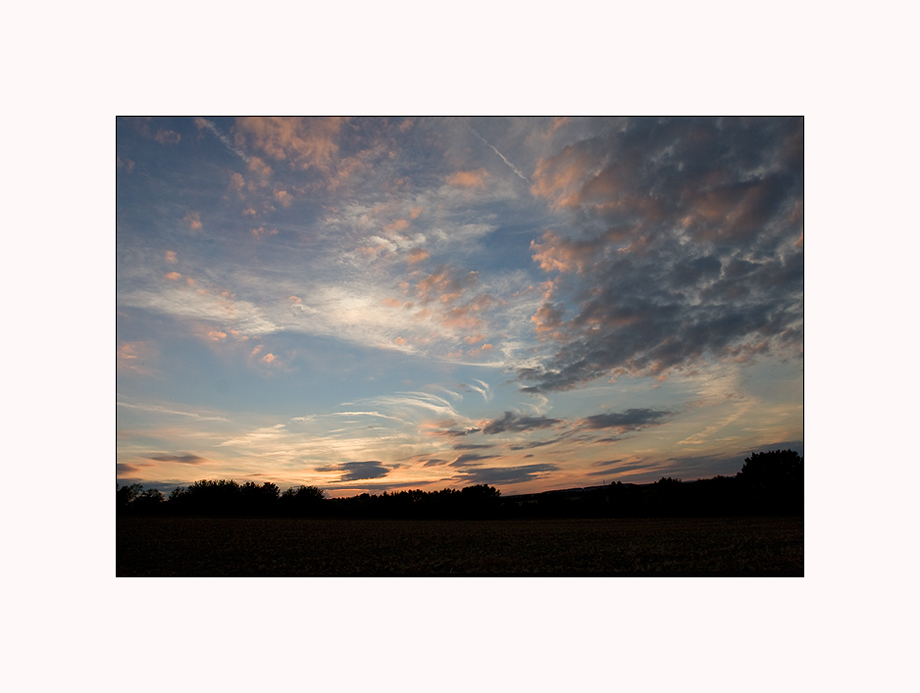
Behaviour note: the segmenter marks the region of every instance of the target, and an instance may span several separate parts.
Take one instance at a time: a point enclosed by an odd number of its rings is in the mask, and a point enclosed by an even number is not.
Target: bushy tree
[[[292,515],[309,516],[318,514],[325,498],[325,493],[321,488],[314,486],[301,485],[301,486],[288,488],[280,497],[280,506],[285,514]]]
[[[804,461],[796,451],[788,449],[756,453],[745,459],[743,466],[737,477],[750,503],[756,508],[766,512],[799,513],[804,511]]]

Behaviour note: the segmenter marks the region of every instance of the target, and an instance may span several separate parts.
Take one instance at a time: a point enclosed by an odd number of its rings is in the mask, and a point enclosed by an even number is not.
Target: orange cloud
[[[274,159],[289,161],[291,166],[306,169],[315,166],[326,171],[338,152],[338,141],[342,124],[342,118],[299,118],[269,117],[267,118],[242,118],[238,120],[239,134],[251,140],[253,144]]]
[[[130,173],[134,170],[135,162],[127,157],[123,160],[117,156],[116,158],[117,168],[124,168],[126,173]]]
[[[463,275],[448,266],[441,266],[437,271],[422,279],[416,284],[416,294],[426,302],[431,300],[438,299],[443,303],[448,303],[460,297],[463,291],[475,283],[477,272],[473,271]]]
[[[401,346],[407,344],[407,341],[402,337],[398,337],[394,340],[396,344]]]
[[[183,276],[179,273],[174,271],[164,275],[167,280],[177,280]]]
[[[216,330],[212,330],[207,333],[208,338],[214,341],[221,341],[226,339],[227,334],[221,331]]]
[[[408,264],[415,264],[424,260],[430,257],[430,254],[425,249],[417,248],[410,252],[408,259]]]
[[[271,353],[269,353],[264,356],[261,360],[266,363],[269,364],[276,360],[276,356]]]
[[[282,205],[286,208],[290,206],[293,202],[293,198],[287,191],[283,190],[276,190],[274,193],[274,197],[280,201]]]
[[[276,229],[268,229],[267,230],[265,226],[261,226],[255,229],[251,229],[251,233],[257,238],[261,238],[265,236],[272,235],[276,235],[279,231]]]
[[[402,231],[409,227],[409,223],[406,219],[400,219],[384,226],[383,230],[388,233],[397,233]]]
[[[558,308],[545,302],[530,319],[536,325],[535,329],[538,334],[554,331],[562,325],[562,321],[563,311]]]
[[[116,365],[118,369],[131,371],[141,374],[149,374],[147,363],[152,357],[152,350],[150,346],[143,341],[125,342],[117,348],[117,356]]]
[[[416,207],[411,209],[410,214],[410,218],[414,220],[418,218],[422,211],[422,207]]]
[[[388,297],[382,300],[381,304],[387,307],[398,308],[402,306],[402,302],[397,299]]]
[[[532,178],[534,182],[531,189],[533,195],[552,200],[555,207],[568,207],[577,205],[580,201],[580,189],[582,181],[590,174],[594,172],[595,165],[590,152],[578,150],[570,146],[557,155],[548,159],[541,159],[538,163]]]
[[[293,295],[288,298],[288,300],[296,304],[298,304],[302,303],[302,299],[301,298],[296,296],[297,295]]]
[[[183,219],[187,223],[188,223],[191,229],[196,231],[202,229],[202,224],[200,220],[200,216],[199,212],[195,211],[189,211]]]
[[[165,258],[166,262],[173,263],[177,263],[177,253],[174,251],[165,251]]]
[[[230,187],[238,192],[242,191],[245,186],[245,182],[241,174],[236,172],[231,175]]]
[[[259,157],[251,157],[248,163],[248,166],[251,171],[263,179],[271,176],[273,172],[272,168]]]
[[[447,181],[448,185],[459,187],[482,187],[484,184],[484,179],[489,175],[483,168],[475,171],[460,171],[449,177]]]
[[[473,344],[477,343],[481,341],[485,338],[485,334],[476,334],[478,335],[465,337],[464,340],[467,344]]]

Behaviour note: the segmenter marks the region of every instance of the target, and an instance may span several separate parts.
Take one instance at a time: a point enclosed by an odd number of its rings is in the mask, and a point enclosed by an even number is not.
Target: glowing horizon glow
[[[688,479],[734,474],[750,452],[789,446],[803,454],[803,127],[801,118],[678,118],[672,119],[432,118],[119,118],[117,124],[117,475],[120,483],[139,483],[166,491],[206,478],[322,486],[331,497],[412,488],[436,489],[486,483],[510,494],[622,481],[647,482],[666,476]]]

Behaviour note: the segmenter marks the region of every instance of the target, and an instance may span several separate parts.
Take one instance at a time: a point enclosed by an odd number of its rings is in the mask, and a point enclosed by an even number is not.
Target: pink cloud
[[[166,262],[173,263],[177,263],[177,253],[174,251],[165,251],[165,258]]]
[[[156,135],[153,137],[156,141],[162,144],[176,144],[182,139],[180,134],[170,130],[161,130],[163,129],[157,131]]]
[[[338,152],[338,144],[342,123],[341,118],[297,118],[270,117],[266,118],[242,118],[238,120],[238,135],[249,140],[273,159],[288,161],[292,167],[307,169],[314,166],[327,171]]]
[[[409,222],[404,219],[400,219],[384,226],[383,230],[388,233],[396,233],[400,232],[404,230],[409,227]]]
[[[290,206],[293,201],[293,197],[287,191],[283,190],[275,190],[274,195],[275,198],[280,201],[282,205],[286,208]]]
[[[415,264],[424,260],[430,257],[430,254],[424,249],[418,248],[411,251],[407,259],[409,264]]]
[[[447,183],[452,186],[469,188],[476,187],[484,187],[484,179],[489,175],[483,168],[475,171],[458,171],[448,178]]]
[[[189,211],[183,219],[187,224],[188,222],[190,228],[195,231],[202,229],[202,223],[200,220],[200,216],[199,212],[195,211]]]
[[[278,230],[273,228],[268,230],[265,226],[261,226],[255,229],[251,229],[251,233],[257,238],[261,238],[265,236],[274,235],[278,234]]]

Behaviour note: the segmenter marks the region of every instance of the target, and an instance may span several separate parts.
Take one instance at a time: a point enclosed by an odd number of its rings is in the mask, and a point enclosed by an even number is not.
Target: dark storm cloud
[[[803,274],[802,223],[803,187],[802,120],[798,118],[729,119],[688,119],[639,119],[625,123],[611,121],[605,133],[572,145],[537,165],[532,191],[571,213],[575,233],[548,231],[532,245],[533,257],[543,270],[556,274],[554,291],[534,316],[538,334],[558,341],[561,348],[540,366],[518,371],[529,392],[566,390],[600,376],[658,375],[687,366],[707,355],[723,357],[745,345],[801,351]]]
[[[455,450],[469,450],[490,448],[494,446],[488,444],[456,444],[451,447]]]
[[[391,469],[384,466],[378,461],[366,461],[362,462],[349,462],[315,469],[316,471],[323,472],[341,472],[342,476],[337,480],[340,482],[357,481],[356,480],[381,478],[387,476]]]
[[[464,482],[476,484],[510,484],[530,481],[538,478],[546,472],[556,471],[558,467],[553,464],[534,464],[520,467],[504,467],[476,468],[468,470],[464,470],[461,474]]]
[[[561,420],[543,417],[528,417],[516,415],[509,411],[505,411],[501,419],[494,420],[485,425],[482,429],[482,433],[487,434],[495,434],[505,432],[519,432],[536,429],[546,428],[564,423]]]
[[[162,453],[157,455],[153,455],[148,458],[154,460],[162,462],[176,462],[184,464],[190,464],[194,465],[204,463],[208,461],[207,459],[192,454],[176,455],[166,453]]]
[[[616,429],[618,433],[637,430],[651,426],[658,425],[665,421],[672,415],[671,411],[632,408],[621,413],[611,412],[589,416],[579,421],[581,427],[588,430],[594,430],[611,428]]]

